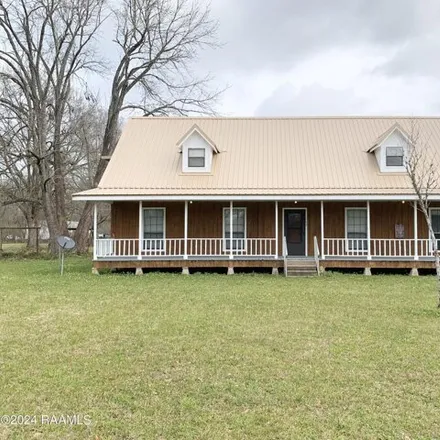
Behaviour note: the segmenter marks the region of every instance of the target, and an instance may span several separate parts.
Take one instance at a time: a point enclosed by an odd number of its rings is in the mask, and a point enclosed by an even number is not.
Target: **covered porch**
[[[163,201],[113,202],[111,210],[111,238],[99,238],[97,220],[98,203],[94,210],[94,261],[98,267],[129,267],[130,262],[137,262],[132,267],[207,267],[240,265],[250,267],[283,267],[287,258],[311,259],[322,268],[329,267],[375,267],[432,267],[434,257],[433,244],[429,239],[425,219],[410,200],[390,201],[309,201],[305,200],[241,201],[186,201]],[[432,207],[431,212],[434,225],[440,224],[440,208]]]

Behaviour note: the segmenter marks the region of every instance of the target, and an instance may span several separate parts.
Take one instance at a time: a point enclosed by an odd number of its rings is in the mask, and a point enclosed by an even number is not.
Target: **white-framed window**
[[[143,208],[143,233],[144,243],[143,250],[164,250],[165,228],[165,224],[166,212],[165,208]]]
[[[210,173],[212,170],[213,156],[214,152],[213,148],[207,140],[195,129],[192,134],[187,137],[181,144],[182,160],[182,172],[194,174],[201,173]]]
[[[362,251],[366,252],[368,248],[368,244],[367,239],[368,235],[367,214],[367,208],[346,208],[345,213],[345,233],[347,241],[347,251]]]
[[[206,158],[206,149],[204,148],[188,148],[188,167],[191,168],[205,168]]]
[[[404,148],[400,146],[390,146],[386,147],[386,166],[389,167],[403,167],[404,165]]]
[[[437,241],[437,249],[440,249],[440,208],[431,208],[430,210],[430,214],[431,222],[434,234]]]
[[[233,208],[232,219],[232,250],[244,250],[246,235],[246,208],[239,207]],[[224,248],[226,250],[230,250],[230,208],[223,208],[223,226]]]

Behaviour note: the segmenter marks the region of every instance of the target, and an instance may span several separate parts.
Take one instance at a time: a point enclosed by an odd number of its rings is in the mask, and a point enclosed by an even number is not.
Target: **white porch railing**
[[[243,257],[276,258],[276,243],[275,238],[260,238],[232,239],[232,253],[230,247],[230,240],[226,238],[188,238],[187,243],[187,252],[185,256],[185,240],[181,238],[155,239],[122,239],[107,238],[96,240],[96,259],[122,257],[128,259],[163,257],[189,258],[194,257],[227,257],[238,258]],[[319,249],[317,239],[314,243],[315,252],[320,252],[320,258],[368,258],[430,258],[434,256],[431,239],[369,239],[323,238],[323,249]],[[287,255],[287,244],[283,236],[282,256]],[[139,253],[139,244],[142,249]]]
[[[95,243],[96,253],[96,258],[101,258],[117,256],[135,257],[138,255],[138,251],[139,239],[106,239],[96,239]]]
[[[392,258],[404,258],[433,257],[433,249],[431,240],[427,239],[369,239],[324,238],[324,247],[322,250],[322,255],[324,258],[329,257],[337,257]]]
[[[96,239],[96,258],[111,258],[120,257],[133,259],[138,258],[161,257],[178,257],[182,258],[201,257],[247,257],[276,258],[276,242],[275,238],[246,238],[244,239],[232,238],[232,253],[230,247],[230,238],[187,238],[187,253],[185,256],[185,238],[155,239]]]

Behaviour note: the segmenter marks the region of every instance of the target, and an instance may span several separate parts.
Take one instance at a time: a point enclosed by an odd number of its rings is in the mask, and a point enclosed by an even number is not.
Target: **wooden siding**
[[[413,221],[413,208],[411,203],[391,202],[370,202],[371,238],[395,238],[395,224],[404,224],[404,238],[414,238]],[[222,219],[224,207],[230,207],[228,202],[194,202],[189,204],[188,225],[188,238],[211,238],[222,237],[223,231]],[[245,207],[247,211],[247,238],[275,238],[275,215],[274,202],[244,202],[234,204],[234,207]],[[138,238],[139,218],[139,204],[135,202],[114,202],[111,208],[111,234],[113,238]],[[313,256],[313,236],[317,237],[320,245],[321,233],[320,202],[301,203],[279,203],[278,224],[279,241],[278,245],[279,255],[282,255],[283,219],[283,209],[292,209],[307,208],[307,229],[308,255]],[[343,238],[345,234],[345,207],[366,207],[366,203],[332,202],[325,202],[324,207],[325,218],[324,237],[329,238]],[[184,238],[184,202],[159,202],[157,203],[144,203],[143,207],[166,207],[166,232],[167,238]],[[418,238],[427,238],[428,234],[423,215],[419,212],[418,221]]]

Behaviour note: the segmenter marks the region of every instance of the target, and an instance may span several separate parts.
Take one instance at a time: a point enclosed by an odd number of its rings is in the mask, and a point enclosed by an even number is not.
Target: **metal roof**
[[[98,187],[75,195],[76,198],[92,198],[96,196],[150,196],[171,195],[182,196],[201,195],[342,195],[359,194],[396,195],[413,193],[408,177],[403,173],[381,174],[374,154],[366,151],[397,125],[409,133],[415,121],[420,134],[436,152],[440,152],[440,118],[388,117],[231,118],[141,117],[130,119],[125,126],[121,137]],[[182,173],[181,154],[177,143],[196,125],[221,151],[213,157],[212,173],[196,174]]]

